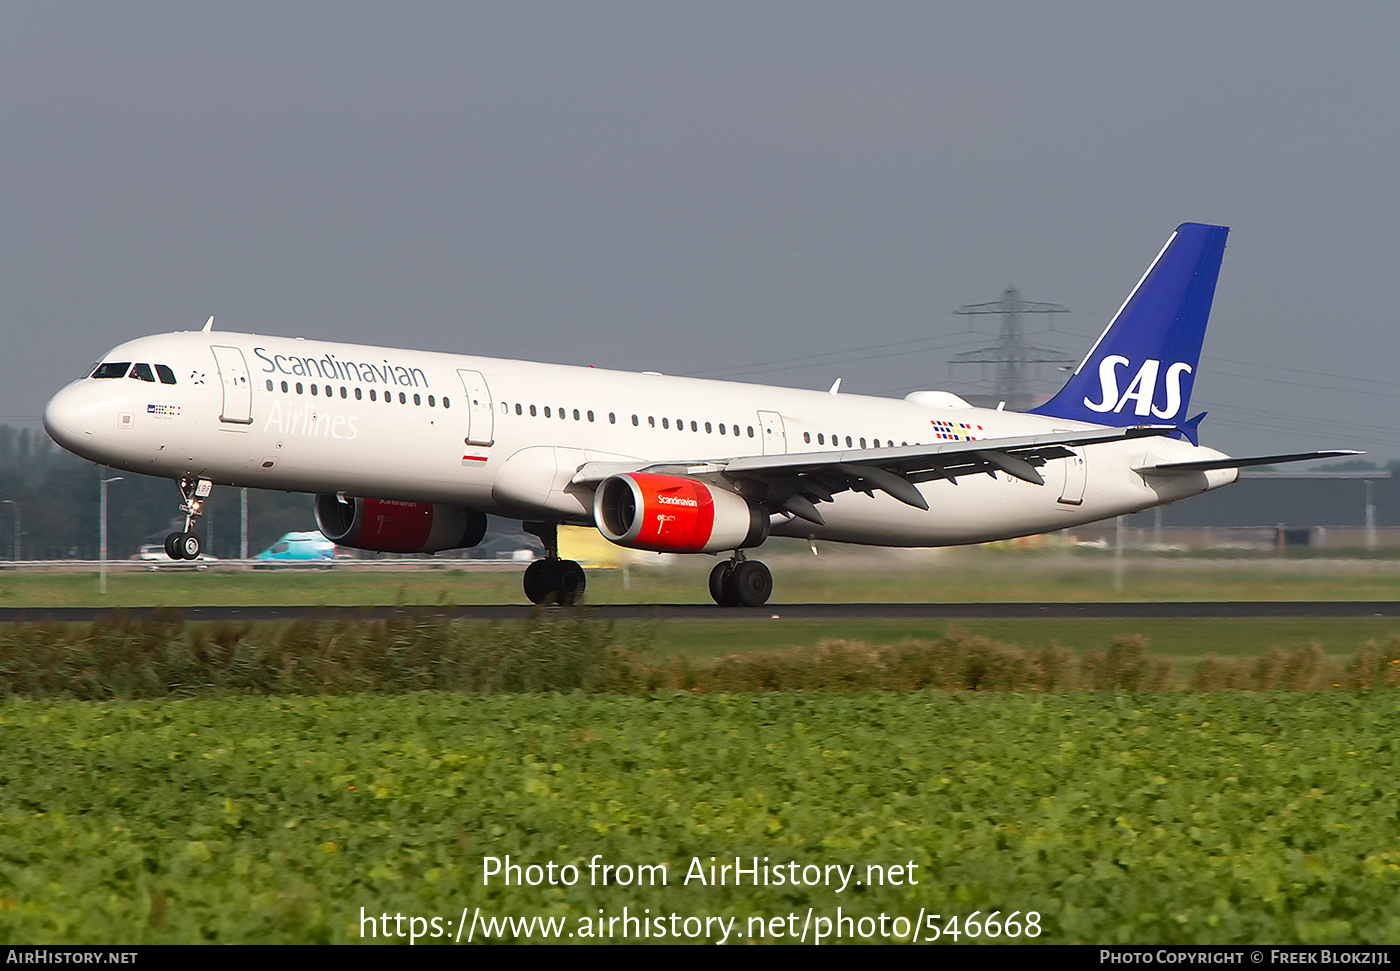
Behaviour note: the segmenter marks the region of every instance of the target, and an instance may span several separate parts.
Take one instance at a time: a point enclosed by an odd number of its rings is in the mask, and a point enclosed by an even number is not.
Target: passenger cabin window
[[[165,365],[157,363],[154,367],[159,379],[162,384],[172,385],[176,384],[176,379],[172,369]]]
[[[111,378],[117,378],[124,377],[131,365],[131,362],[110,362],[99,365],[93,373],[91,377],[100,379]]]

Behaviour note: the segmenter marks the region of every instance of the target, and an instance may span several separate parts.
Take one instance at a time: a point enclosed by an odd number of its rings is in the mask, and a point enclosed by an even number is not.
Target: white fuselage
[[[593,486],[571,482],[584,462],[694,463],[776,453],[837,454],[841,451],[1080,430],[1096,426],[1060,419],[972,408],[950,395],[924,394],[900,400],[668,376],[232,333],[186,332],[137,339],[114,348],[103,360],[163,365],[174,375],[174,384],[132,377],[83,379],[66,387],[49,403],[44,423],[59,444],[89,459],[132,472],[261,488],[450,504],[524,520],[593,523]],[[885,546],[933,546],[978,542],[1055,530],[1184,498],[1235,481],[1235,469],[1142,476],[1133,467],[1221,457],[1221,453],[1162,436],[1087,446],[1043,466],[1044,486],[997,473],[919,484],[929,508],[922,511],[884,494],[843,493],[821,506],[825,526],[775,513],[772,533]]]

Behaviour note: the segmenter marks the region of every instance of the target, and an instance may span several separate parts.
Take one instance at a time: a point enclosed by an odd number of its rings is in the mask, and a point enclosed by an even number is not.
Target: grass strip
[[[830,638],[813,647],[759,650],[708,658],[649,650],[650,628],[542,612],[528,622],[483,624],[405,613],[391,619],[302,621],[285,624],[189,624],[175,611],[135,619],[118,612],[89,625],[13,625],[0,631],[0,696],[92,700],[237,694],[314,695],[448,691],[475,694],[569,692],[642,695],[672,690],[712,693],[794,691],[988,691],[1353,690],[1400,687],[1400,637],[1366,642],[1349,660],[1326,654],[1315,644],[1291,650],[1276,648],[1252,657],[1207,656],[1189,667],[1152,654],[1147,637],[1116,635],[1104,649],[1075,651],[1056,643],[1025,648],[951,627],[943,636],[876,644]]]

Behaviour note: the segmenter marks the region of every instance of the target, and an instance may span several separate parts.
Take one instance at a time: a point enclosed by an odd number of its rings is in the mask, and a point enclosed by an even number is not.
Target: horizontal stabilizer
[[[1267,465],[1326,458],[1354,456],[1365,453],[1354,450],[1331,450],[1313,452],[1251,457],[1225,457],[1220,459],[1184,462],[1164,463],[1138,467],[1133,470],[1145,474],[1168,474]]]

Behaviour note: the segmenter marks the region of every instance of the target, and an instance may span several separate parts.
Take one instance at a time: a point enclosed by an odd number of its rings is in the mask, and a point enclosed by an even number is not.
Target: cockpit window
[[[132,368],[129,376],[132,378],[154,383],[155,378],[149,365],[144,363],[136,363]]]
[[[131,362],[107,362],[98,366],[91,376],[94,378],[119,378],[124,377],[131,365]]]
[[[166,365],[160,364],[154,365],[156,373],[159,377],[162,384],[172,385],[176,384],[176,379],[172,369]]]

